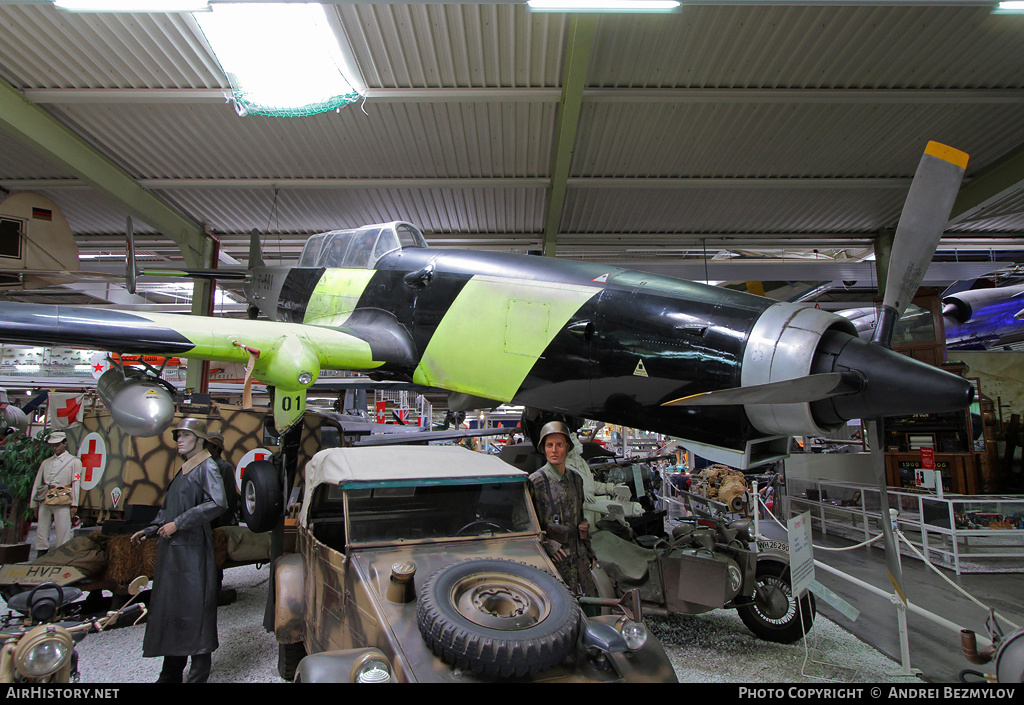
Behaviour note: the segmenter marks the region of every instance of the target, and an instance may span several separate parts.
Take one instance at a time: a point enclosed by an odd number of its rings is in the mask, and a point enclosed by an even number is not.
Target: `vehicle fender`
[[[285,554],[275,562],[274,569],[275,602],[274,623],[274,634],[278,643],[289,644],[303,641],[305,637],[304,626],[305,599],[304,594],[305,569],[303,555],[297,554]]]
[[[322,652],[304,657],[299,663],[296,669],[295,681],[305,683],[346,683],[355,682],[355,673],[357,668],[369,658],[378,658],[386,661],[393,666],[390,661],[379,649],[368,647],[355,649]]]
[[[616,670],[624,682],[679,682],[669,658],[661,642],[651,634],[645,644],[639,650],[627,653],[609,653],[608,657],[613,663]],[[615,615],[592,617],[589,621],[601,621],[614,626],[620,617]]]

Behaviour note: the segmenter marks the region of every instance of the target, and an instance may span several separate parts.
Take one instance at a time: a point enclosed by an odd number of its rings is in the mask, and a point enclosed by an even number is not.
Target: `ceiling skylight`
[[[210,11],[192,15],[202,30],[231,84],[236,108],[241,115],[252,114],[271,116],[304,116],[335,110],[360,100],[365,91],[362,80],[339,45],[339,38],[326,17],[324,7],[319,4],[277,3],[230,3],[212,5]]]
[[[613,13],[647,13],[674,12],[679,10],[681,3],[677,0],[528,0],[527,4],[531,11],[538,12],[554,12],[569,13],[582,12]]]

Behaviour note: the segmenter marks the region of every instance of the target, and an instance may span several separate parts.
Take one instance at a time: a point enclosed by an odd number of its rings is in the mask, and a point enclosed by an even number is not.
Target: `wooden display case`
[[[940,453],[936,452],[934,456],[935,469],[941,473],[944,492],[968,495],[978,494],[981,490],[980,477],[980,467],[975,453]],[[908,452],[889,452],[885,453],[887,485],[896,488],[912,488],[916,486],[915,471],[922,467],[921,453],[917,450]]]

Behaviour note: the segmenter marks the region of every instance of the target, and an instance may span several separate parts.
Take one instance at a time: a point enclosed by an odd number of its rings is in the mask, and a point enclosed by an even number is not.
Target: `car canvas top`
[[[458,446],[422,446],[418,447],[370,447],[325,449],[315,454],[306,466],[306,483],[311,486],[323,483],[346,485],[355,482],[405,482],[456,481],[463,479],[482,479],[486,481],[525,481],[528,475],[494,456],[483,454]]]

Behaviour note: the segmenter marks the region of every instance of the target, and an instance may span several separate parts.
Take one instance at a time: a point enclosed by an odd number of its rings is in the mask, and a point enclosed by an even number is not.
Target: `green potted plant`
[[[28,545],[25,540],[32,515],[30,507],[30,496],[35,477],[40,464],[51,452],[45,438],[49,431],[40,431],[34,437],[15,431],[0,439],[0,563],[22,562],[28,560]]]

